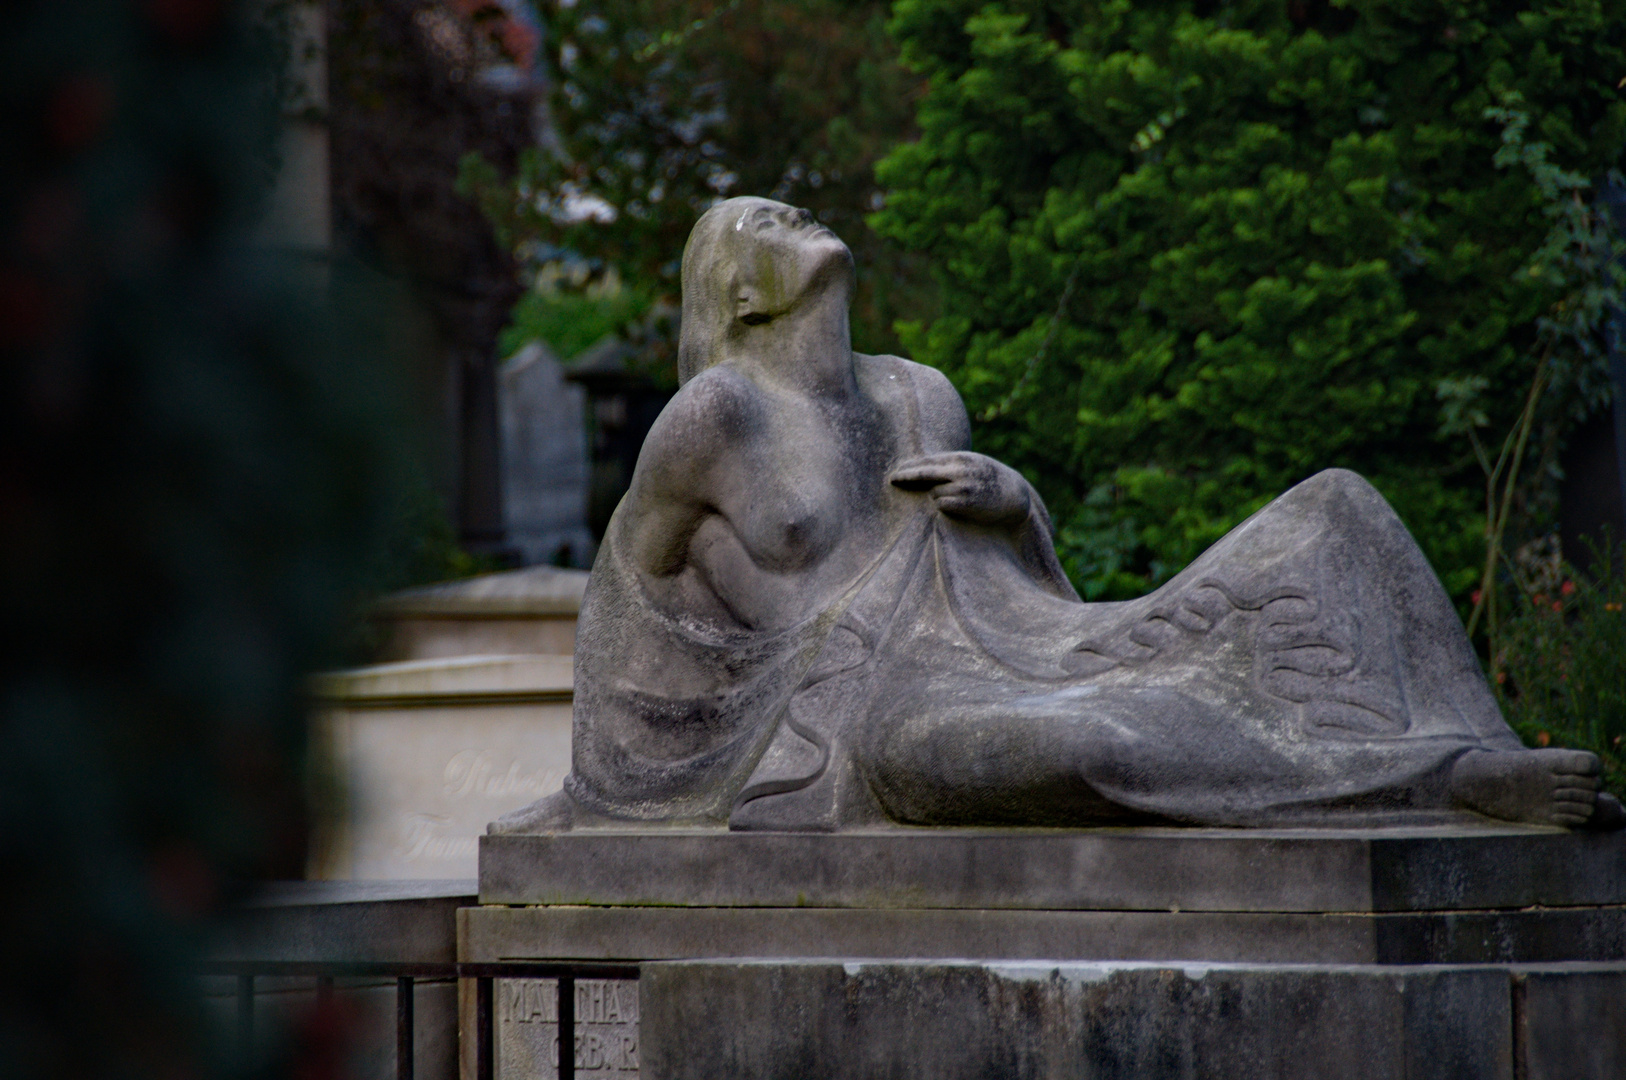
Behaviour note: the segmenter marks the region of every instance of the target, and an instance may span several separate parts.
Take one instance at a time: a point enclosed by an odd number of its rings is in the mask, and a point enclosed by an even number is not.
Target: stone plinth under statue
[[[483,837],[479,905],[458,912],[461,959],[560,959],[641,961],[639,1043],[644,1078],[1048,1076],[1316,1080],[1330,1077],[1505,1080],[1518,1076],[1605,1080],[1626,1067],[1626,833],[1488,824],[1374,829],[877,829],[827,835],[668,828]]]
[[[1085,1075],[1502,1076],[1545,1035],[1514,1038],[1527,965],[1597,964],[1606,1006],[1626,1015],[1626,844],[1620,803],[1598,792],[1599,761],[1582,751],[1525,749],[1503,720],[1452,605],[1416,544],[1377,491],[1351,472],[1323,471],[1260,510],[1155,593],[1127,603],[1082,603],[1061,573],[1043,500],[1015,471],[971,450],[965,407],[941,374],[898,358],[854,355],[846,327],[853,268],[847,248],[803,211],[759,199],[734,199],[703,216],[685,252],[680,390],[654,427],[595,563],[578,622],[571,772],[563,791],[497,821],[481,841],[481,907],[460,913],[460,954],[469,959],[572,957],[698,963],[706,970],[646,969],[639,1009],[651,1075],[865,1075],[864,1068],[824,1060],[837,1052],[820,993],[893,1002],[851,1049],[883,1075]],[[1151,994],[1157,962],[1240,965],[1215,1011]],[[899,1057],[876,1042],[889,1024],[915,1025],[899,1047],[941,1028],[994,1032],[962,1067]],[[1393,1051],[1368,1068],[1330,1044],[1312,1064],[1295,1036],[1269,1034],[1294,1013],[1327,1016],[1328,1039],[1364,1032]],[[1191,1059],[1190,1047],[1229,1038],[1238,1050]],[[1063,974],[1080,961],[1118,966],[1105,975]],[[728,1024],[770,1025],[760,1047]],[[911,997],[942,1004],[932,1017],[910,1009]],[[1081,997],[1061,984],[1111,984]],[[1032,992],[1031,1009],[1001,1005]]]

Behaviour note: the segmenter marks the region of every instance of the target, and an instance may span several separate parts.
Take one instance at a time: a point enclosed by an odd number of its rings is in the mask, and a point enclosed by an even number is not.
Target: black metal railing
[[[430,980],[473,979],[475,986],[475,1080],[495,1080],[494,980],[501,978],[557,979],[557,1026],[560,1034],[556,1073],[559,1080],[574,1080],[575,982],[579,979],[612,980],[637,980],[637,964],[590,962],[401,963],[389,962],[264,961],[207,961],[200,972],[207,976],[231,976],[237,979],[238,1037],[245,1053],[253,1046],[255,981],[257,977],[314,978],[318,1001],[332,994],[334,978],[395,979],[396,987],[397,1080],[413,1080],[415,1073],[414,1050],[414,995],[416,982]]]

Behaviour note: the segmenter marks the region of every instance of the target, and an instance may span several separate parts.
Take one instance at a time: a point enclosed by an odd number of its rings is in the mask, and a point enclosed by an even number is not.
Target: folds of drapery
[[[1134,602],[1087,604],[1064,598],[1023,559],[1011,534],[947,520],[922,496],[874,561],[834,600],[795,627],[770,634],[720,632],[661,611],[613,548],[602,556],[582,615],[572,796],[597,813],[640,820],[729,821],[734,828],[830,830],[871,823],[1060,825],[1136,821],[1237,825],[1427,820],[1449,815],[1448,776],[1455,758],[1472,747],[1519,748],[1494,703],[1449,601],[1409,534],[1377,493],[1352,473],[1328,472],[1306,481],[1253,516],[1161,589]]]

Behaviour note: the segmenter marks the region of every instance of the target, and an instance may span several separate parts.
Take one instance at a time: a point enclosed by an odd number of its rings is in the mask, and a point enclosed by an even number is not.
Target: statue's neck
[[[840,290],[833,290],[799,306],[752,330],[736,343],[731,356],[771,383],[808,396],[845,396],[857,392],[848,315],[848,297]]]

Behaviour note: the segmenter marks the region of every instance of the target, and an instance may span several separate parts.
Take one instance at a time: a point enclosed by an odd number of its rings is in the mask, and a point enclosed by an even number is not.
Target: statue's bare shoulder
[[[633,495],[640,499],[655,495],[673,498],[684,494],[704,500],[708,489],[707,478],[720,459],[762,426],[763,396],[751,379],[728,366],[722,365],[706,370],[685,384],[661,413],[646,438],[632,484]]]
[[[883,405],[916,412],[924,446],[923,453],[970,449],[971,433],[968,415],[962,400],[950,381],[940,370],[896,356],[854,354],[855,370],[867,393]]]

